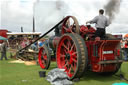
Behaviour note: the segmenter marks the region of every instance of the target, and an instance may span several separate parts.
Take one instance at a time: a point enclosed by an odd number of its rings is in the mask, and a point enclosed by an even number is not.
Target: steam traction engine
[[[48,69],[50,64],[51,59],[53,58],[52,52],[54,53],[54,57],[56,57],[56,61],[59,69],[60,68],[65,69],[65,71],[67,74],[70,80],[74,79],[75,78],[80,78],[87,70],[91,70],[93,72],[110,75],[115,74],[119,69],[123,61],[122,62],[122,57],[120,53],[120,40],[117,39],[113,36],[109,34],[106,34],[105,38],[103,39],[99,37],[95,37],[94,35],[96,30],[92,27],[88,25],[89,26],[86,26],[82,25],[80,27],[75,17],[71,16],[67,16],[62,23],[57,26],[55,30],[55,36],[51,36],[53,37],[49,38],[49,42],[45,44],[40,48],[38,57],[39,61],[40,67],[44,69]]]

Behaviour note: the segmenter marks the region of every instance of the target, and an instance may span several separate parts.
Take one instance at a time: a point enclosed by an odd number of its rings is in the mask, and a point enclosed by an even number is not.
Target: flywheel
[[[80,29],[77,19],[73,16],[67,16],[64,20],[62,24],[62,29],[61,33],[63,34],[68,33],[75,33],[79,34],[79,29]]]

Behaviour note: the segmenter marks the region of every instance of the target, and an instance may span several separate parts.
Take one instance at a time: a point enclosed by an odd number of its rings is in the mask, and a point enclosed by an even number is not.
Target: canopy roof
[[[7,33],[7,35],[41,35],[41,32],[14,32],[12,33]]]

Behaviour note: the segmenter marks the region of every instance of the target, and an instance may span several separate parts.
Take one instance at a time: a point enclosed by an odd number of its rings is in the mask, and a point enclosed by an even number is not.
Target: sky
[[[102,8],[104,9],[105,5],[110,1],[108,0],[0,0],[0,29],[6,29],[13,32],[19,32],[21,31],[21,27],[23,27],[24,32],[32,32],[33,21],[33,15],[35,18],[35,28],[36,32],[40,32],[43,34],[55,25],[65,17],[69,15],[74,16],[76,17],[80,25],[85,25],[85,22],[92,19],[96,16],[98,15],[98,10]],[[112,21],[112,22],[109,27],[105,28],[107,29],[107,33],[128,33],[128,10],[127,12],[128,6],[128,0],[121,0],[121,2],[119,8],[117,7],[118,10],[119,11],[114,13],[114,18]],[[94,26],[96,25],[91,25]]]

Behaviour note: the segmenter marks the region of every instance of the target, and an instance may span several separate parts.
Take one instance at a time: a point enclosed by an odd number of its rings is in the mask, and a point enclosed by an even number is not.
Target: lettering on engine
[[[113,51],[103,51],[103,54],[113,54]]]

